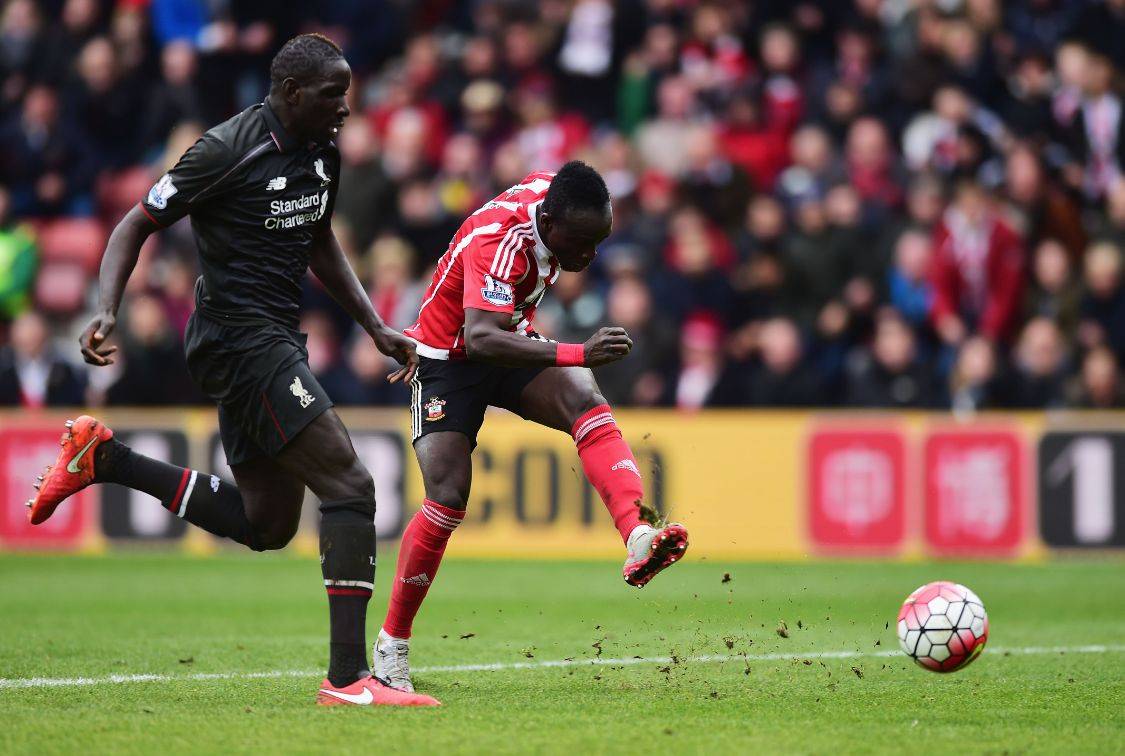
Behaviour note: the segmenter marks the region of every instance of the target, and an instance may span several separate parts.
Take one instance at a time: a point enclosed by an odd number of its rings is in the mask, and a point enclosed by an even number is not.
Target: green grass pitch
[[[281,555],[192,557],[142,554],[98,557],[0,556],[0,753],[97,752],[494,753],[816,753],[861,752],[938,753],[1121,752],[1125,729],[1125,562],[1064,560],[1042,565],[891,563],[724,564],[688,559],[639,592],[622,584],[617,563],[447,561],[417,625],[412,658],[417,686],[445,701],[441,710],[323,709],[312,703],[326,655],[326,605],[316,561]],[[898,653],[893,624],[900,600],[919,584],[942,578],[965,582],[983,598],[993,631],[983,656],[964,671],[944,676],[922,670]],[[383,555],[369,625],[371,635],[381,619],[394,555]],[[110,682],[110,677],[145,674],[157,679]],[[448,669],[466,665],[497,665],[489,670]],[[60,684],[77,677],[95,679],[92,684]]]

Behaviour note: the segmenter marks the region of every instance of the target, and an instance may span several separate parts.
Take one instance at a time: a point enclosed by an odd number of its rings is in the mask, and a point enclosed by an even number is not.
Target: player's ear
[[[300,100],[301,85],[292,77],[288,77],[281,83],[281,91],[283,99],[290,105],[298,105]]]

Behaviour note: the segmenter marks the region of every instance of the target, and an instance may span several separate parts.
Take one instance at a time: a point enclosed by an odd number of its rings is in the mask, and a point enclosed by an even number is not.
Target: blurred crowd
[[[1121,406],[1125,349],[1125,121],[1120,74],[1125,70],[1125,0],[540,0],[342,0],[299,4],[230,0],[5,0],[0,20],[0,404],[175,404],[201,401],[182,367],[181,342],[198,265],[186,220],[150,239],[119,316],[117,364],[93,372],[77,362],[76,336],[95,301],[97,263],[109,228],[207,127],[264,98],[272,53],[292,34],[316,29],[340,42],[353,68],[352,115],[338,137],[343,163],[334,228],[384,317],[399,329],[412,323],[425,285],[457,226],[475,208],[532,170],[551,169],[576,156],[600,169],[614,198],[614,230],[588,272],[562,276],[540,310],[539,330],[559,340],[581,341],[602,324],[624,325],[636,341],[630,358],[597,371],[603,392],[615,404],[650,406],[836,406],[980,409]],[[384,382],[388,363],[310,277],[304,319],[312,367],[338,404],[399,404],[406,396]]]

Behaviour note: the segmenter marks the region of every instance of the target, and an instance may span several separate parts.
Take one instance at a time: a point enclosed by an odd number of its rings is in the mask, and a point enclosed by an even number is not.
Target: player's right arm
[[[537,340],[504,329],[511,319],[510,314],[470,308],[465,309],[465,345],[468,358],[475,361],[512,367],[531,366],[554,366],[560,364],[560,347],[578,346]],[[600,329],[582,345],[582,366],[591,367],[607,364],[624,358],[632,348],[632,341],[625,329],[618,327],[605,327]]]
[[[102,260],[99,277],[99,301],[98,310],[80,337],[81,352],[85,361],[91,365],[102,366],[114,363],[111,356],[117,348],[104,343],[116,325],[116,315],[125,286],[137,262],[141,246],[155,228],[138,205],[129,211],[114,229],[110,237]]]
[[[115,326],[117,312],[128,280],[137,263],[142,245],[151,233],[170,225],[216,194],[224,178],[229,176],[235,163],[228,148],[211,135],[204,135],[182,156],[174,168],[159,179],[150,190],[144,200],[127,213],[117,225],[109,238],[100,268],[98,310],[79,338],[83,357],[87,363],[98,366],[110,365],[116,348],[105,343]]]

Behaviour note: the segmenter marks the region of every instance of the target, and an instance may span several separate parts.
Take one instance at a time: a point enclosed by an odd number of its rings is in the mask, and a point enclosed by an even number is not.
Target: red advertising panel
[[[940,555],[997,556],[1009,555],[1021,545],[1025,524],[1024,450],[1020,437],[1012,431],[950,430],[933,432],[926,438],[924,451],[925,501],[925,538],[930,551]]]
[[[26,500],[34,495],[33,481],[46,465],[54,463],[59,451],[60,430],[55,424],[50,428],[8,428],[0,437],[0,543],[7,547],[58,549],[74,548],[79,545],[88,515],[87,508],[94,495],[90,489],[86,489],[63,504],[48,521],[37,526],[30,525],[27,520]]]
[[[865,428],[856,430],[823,429],[813,432],[809,447],[808,476],[810,536],[816,546],[827,550],[894,551],[902,545],[905,529],[905,439],[898,430]]]

